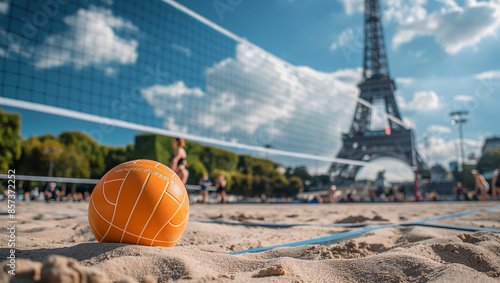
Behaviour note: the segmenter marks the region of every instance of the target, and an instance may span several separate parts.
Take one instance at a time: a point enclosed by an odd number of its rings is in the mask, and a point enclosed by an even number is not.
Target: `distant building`
[[[482,149],[482,153],[483,155],[487,152],[491,150],[498,149],[500,148],[500,137],[487,138],[484,144]]]

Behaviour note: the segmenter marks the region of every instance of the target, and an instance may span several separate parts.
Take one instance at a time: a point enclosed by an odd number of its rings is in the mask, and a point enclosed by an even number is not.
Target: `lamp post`
[[[463,132],[462,125],[469,122],[470,121],[463,116],[468,116],[469,112],[468,111],[462,110],[460,111],[455,111],[450,113],[450,116],[455,118],[451,120],[451,124],[453,125],[457,125],[458,123],[459,131],[459,136],[460,148],[459,146],[461,160],[460,161],[460,165],[463,166],[465,157],[464,159],[463,139]]]

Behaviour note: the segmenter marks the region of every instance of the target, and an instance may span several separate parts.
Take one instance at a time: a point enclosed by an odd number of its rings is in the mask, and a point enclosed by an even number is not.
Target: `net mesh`
[[[82,0],[78,1],[58,0],[31,1],[17,0],[8,3],[1,15],[0,76],[1,98],[33,103],[30,107],[40,111],[47,107],[68,110],[159,129],[164,129],[176,135],[223,145],[244,145],[240,150],[264,149],[274,148],[274,153],[266,153],[265,157],[287,152],[334,158],[341,145],[341,134],[349,129],[359,92],[354,84],[360,81],[360,71],[341,70],[333,73],[318,72],[307,67],[291,65],[170,1],[146,1],[132,0],[124,2]],[[280,159],[287,163],[305,163],[314,168],[328,168],[329,161],[321,160],[297,161],[290,157]]]

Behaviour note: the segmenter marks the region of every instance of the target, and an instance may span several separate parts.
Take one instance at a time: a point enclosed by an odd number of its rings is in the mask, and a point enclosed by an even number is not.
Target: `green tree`
[[[283,175],[276,175],[272,177],[272,182],[271,187],[272,189],[271,194],[275,196],[286,197],[284,196],[289,196],[287,192],[287,190],[289,183],[285,176]]]
[[[329,185],[331,181],[330,182],[330,177],[327,175],[318,175],[311,177],[313,178],[313,182],[318,183],[322,185]]]
[[[105,168],[105,172],[109,171],[110,170],[114,167],[118,165],[127,161],[128,161],[127,152],[127,148],[113,147],[107,147],[106,149]]]
[[[157,161],[162,163],[170,167],[170,162],[174,152],[173,143],[174,138],[170,137],[153,134],[141,134],[136,136],[135,140],[135,144],[132,152],[131,153],[131,160],[136,159],[147,159]],[[187,153],[189,158],[189,151],[186,149]]]
[[[295,176],[296,177],[300,178],[304,187],[307,188],[307,185],[304,184],[312,185],[316,185],[317,182],[321,180],[322,181],[326,180],[325,179],[324,177],[318,178],[313,178],[308,172],[306,167],[304,166],[299,166],[295,168],[290,168],[290,167],[286,169],[285,176],[290,179],[290,178]],[[329,184],[329,180],[328,178],[328,182]],[[324,175],[327,177],[329,176]]]
[[[136,135],[135,140],[134,149],[131,155],[132,159],[144,159],[157,160],[156,145],[156,135],[152,134],[139,134],[141,135]]]
[[[265,176],[257,175],[253,175],[252,180],[252,191],[254,195],[258,195],[265,194],[271,181],[269,177]]]
[[[19,173],[22,174],[40,176],[47,176],[49,172],[49,168],[52,158],[54,163],[53,172],[53,176],[61,176],[57,174],[58,161],[63,151],[63,146],[56,140],[54,136],[49,134],[38,137],[33,136],[21,142],[22,154],[18,162],[16,162],[16,167],[19,168]]]
[[[499,167],[500,165],[500,149],[497,149],[488,151],[483,155],[482,155],[477,164],[477,170],[478,170],[483,173],[489,171],[493,170]]]
[[[295,196],[300,193],[304,191],[304,185],[302,181],[299,177],[293,176],[289,179],[289,184],[288,189],[286,193],[290,196]],[[329,183],[329,178],[328,181]]]
[[[48,161],[43,158],[44,152],[43,148],[42,143],[39,138],[34,136],[30,136],[29,138],[21,142],[21,151],[22,151],[20,159],[16,162],[17,174],[32,175],[42,176],[46,176],[48,172]]]
[[[247,155],[239,155],[238,158],[237,170],[242,173],[245,174],[251,174],[253,173],[251,165],[252,161],[252,157],[251,157]]]
[[[278,166],[277,164],[271,161],[264,159],[256,159],[256,158],[251,160],[251,171],[252,171],[254,175],[264,175],[268,176],[272,175],[272,172],[274,172]]]
[[[62,154],[60,156],[56,161],[55,171],[54,175],[56,176],[72,178],[91,178],[91,170],[90,163],[88,158],[85,154],[77,152],[73,147],[65,147]],[[94,178],[100,179],[105,172],[104,172]]]
[[[21,155],[21,147],[20,124],[20,116],[17,114],[11,114],[4,112],[0,109],[0,172],[7,173],[8,170],[11,169],[15,161],[19,159]]]
[[[105,159],[106,152],[97,142],[88,135],[80,132],[64,132],[58,136],[59,142],[65,147],[64,152],[58,162],[60,165],[73,167],[82,166],[82,168],[71,168],[71,170],[63,169],[66,173],[63,173],[68,177],[74,177],[79,176],[82,178],[101,178],[105,173],[106,166]],[[68,174],[77,174],[71,176],[67,176]],[[83,164],[87,160],[88,164]]]
[[[463,170],[459,172],[456,168],[453,172],[454,177],[457,182],[461,182],[466,188],[470,189],[474,189],[475,185],[475,179],[471,172],[473,169],[477,169],[475,165],[463,165]]]
[[[252,176],[248,174],[236,173],[232,175],[232,193],[241,194],[247,196],[251,196],[255,195],[255,192],[253,192],[252,187],[253,179],[252,181]]]
[[[188,181],[186,181],[190,184],[198,184],[202,178],[204,174],[208,174],[207,170],[203,163],[195,156],[191,157],[191,155],[189,155],[187,159],[187,168],[189,172]]]
[[[227,151],[219,149],[215,149],[212,151],[214,154],[214,164],[217,169],[221,169],[228,172],[232,172],[236,170],[238,162],[238,156],[234,153]]]

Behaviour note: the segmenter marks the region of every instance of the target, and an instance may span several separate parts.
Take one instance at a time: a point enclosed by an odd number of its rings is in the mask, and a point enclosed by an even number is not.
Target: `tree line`
[[[23,139],[20,134],[20,118],[18,114],[5,113],[0,110],[0,171],[5,172],[11,168],[15,168],[18,175],[47,176],[52,170],[52,176],[59,177],[100,179],[104,174],[118,164],[135,159],[149,159],[158,161],[168,166],[174,151],[172,144],[173,138],[152,134],[140,134],[135,137],[135,143],[122,147],[114,147],[101,145],[89,136],[81,132],[63,132],[56,136],[51,134],[30,137]],[[208,174],[213,180],[222,173],[228,181],[227,188],[230,192],[250,196],[258,196],[262,194],[279,197],[293,196],[304,190],[304,178],[312,178],[302,166],[295,169],[289,168],[284,172],[278,170],[279,165],[269,160],[254,157],[247,155],[241,155],[225,150],[187,141],[185,147],[187,153],[187,168],[190,172],[187,184],[198,184],[204,173]]]

